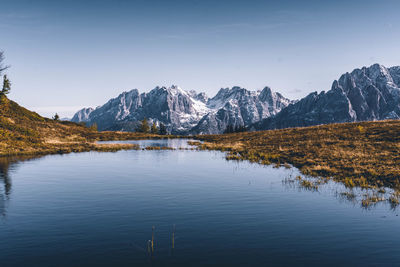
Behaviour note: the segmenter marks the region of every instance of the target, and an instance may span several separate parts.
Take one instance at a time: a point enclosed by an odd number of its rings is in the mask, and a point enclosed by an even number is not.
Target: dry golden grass
[[[246,160],[263,164],[282,164],[287,163],[299,168],[302,173],[307,175],[333,178],[337,181],[343,182],[346,186],[377,187],[387,186],[396,189],[400,189],[400,121],[386,121],[335,124],[301,128],[292,128],[288,129],[216,135],[196,136],[197,139],[204,141],[204,144],[197,144],[200,149],[206,149],[228,151],[227,159]]]

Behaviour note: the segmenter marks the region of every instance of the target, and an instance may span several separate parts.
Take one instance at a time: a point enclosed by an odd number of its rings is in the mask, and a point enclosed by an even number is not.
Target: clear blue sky
[[[0,0],[0,49],[5,51],[7,63],[13,66],[8,72],[13,84],[10,98],[49,117],[57,111],[61,116],[71,116],[79,107],[100,105],[122,92],[135,88],[146,92],[158,85],[178,84],[182,89],[204,91],[212,96],[222,87],[230,87],[236,85],[255,90],[268,86],[290,98],[300,98],[313,91],[329,90],[333,81],[343,73],[358,67],[379,63],[389,66],[400,65],[400,1],[395,0],[301,1],[297,0],[265,1],[204,0],[160,1],[145,0],[141,1],[40,1]]]

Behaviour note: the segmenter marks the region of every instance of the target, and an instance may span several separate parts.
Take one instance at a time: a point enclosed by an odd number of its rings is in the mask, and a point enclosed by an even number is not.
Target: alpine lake
[[[400,212],[386,203],[380,203],[368,208],[363,208],[358,201],[349,199],[340,194],[342,186],[330,181],[316,191],[299,186],[292,178],[301,174],[294,168],[264,166],[247,162],[227,161],[224,153],[212,151],[193,151],[185,139],[126,141],[138,144],[143,148],[149,146],[183,148],[174,150],[134,150],[101,153],[94,152],[51,155],[35,158],[0,158],[0,266],[247,266],[398,266],[400,262]]]

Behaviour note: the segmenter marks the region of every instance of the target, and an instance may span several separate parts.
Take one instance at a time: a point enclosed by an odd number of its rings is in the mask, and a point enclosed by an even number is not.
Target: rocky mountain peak
[[[400,118],[400,90],[399,86],[400,74],[400,67],[387,68],[379,64],[375,64],[369,67],[365,67],[348,72],[342,75],[339,79],[334,81],[330,90],[325,93],[324,91],[319,94],[315,92],[310,94],[296,103],[285,108],[273,118],[267,119],[257,124],[254,128],[263,129],[269,129],[334,123],[360,121],[372,120],[395,119]]]
[[[82,122],[86,122],[89,121],[89,116],[90,114],[94,109],[90,107],[88,108],[84,108],[80,110],[73,116],[72,121]]]

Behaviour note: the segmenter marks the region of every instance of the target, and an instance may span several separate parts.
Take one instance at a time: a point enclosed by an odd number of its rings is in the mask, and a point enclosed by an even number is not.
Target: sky
[[[7,72],[12,83],[12,90],[9,97],[20,104],[49,118],[57,112],[61,117],[71,117],[79,108],[100,105],[123,92],[136,88],[145,93],[157,86],[177,85],[186,90],[202,91],[213,97],[220,88],[240,86],[250,90],[262,90],[266,85],[292,99],[298,99],[314,91],[329,90],[333,81],[346,72],[376,63],[391,66],[400,65],[400,21],[398,17],[400,0],[349,0],[345,1],[299,0],[264,1],[256,0],[239,1],[231,0],[172,0],[90,1],[0,0],[0,50],[5,51],[6,61],[11,67]]]

